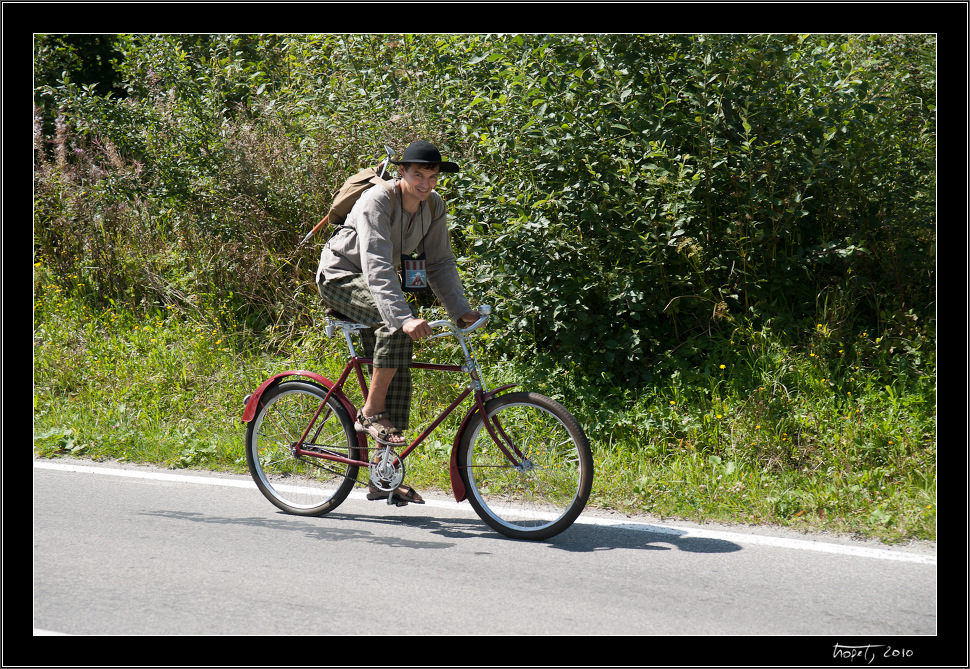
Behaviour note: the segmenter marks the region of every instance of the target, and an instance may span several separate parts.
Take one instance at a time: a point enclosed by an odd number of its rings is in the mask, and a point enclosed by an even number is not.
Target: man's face
[[[436,166],[432,168],[423,166],[416,164],[411,164],[406,171],[401,165],[400,171],[402,182],[402,187],[405,191],[420,202],[426,200],[436,185],[438,179],[439,167]]]

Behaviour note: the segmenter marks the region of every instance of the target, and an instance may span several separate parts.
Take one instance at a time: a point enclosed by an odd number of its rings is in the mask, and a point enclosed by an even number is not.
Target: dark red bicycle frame
[[[303,445],[331,396],[335,396],[354,419],[357,409],[342,390],[353,368],[355,372],[361,391],[366,401],[368,390],[362,366],[372,364],[372,359],[353,356],[347,363],[336,383],[317,373],[304,370],[291,370],[279,373],[263,382],[248,400],[242,418],[242,422],[250,422],[255,416],[262,395],[269,389],[277,385],[285,378],[296,376],[311,379],[327,389],[327,393],[297,443],[291,446],[294,456],[314,457],[356,466],[370,467],[366,433],[358,433],[358,446],[363,454],[363,459],[357,460],[333,454],[304,450]],[[452,448],[449,471],[452,488],[456,501],[464,501],[466,493],[457,462],[457,452],[463,435],[476,411],[480,412],[487,431],[496,444],[509,460],[510,466],[518,467],[523,457],[496,419],[489,419],[485,410],[485,403],[499,393],[517,384],[508,384],[491,391],[473,390],[470,384],[457,397],[414,441],[397,455],[402,461],[436,429],[473,391],[475,399],[456,432]],[[433,363],[412,362],[410,368],[448,372],[466,372],[462,366]]]

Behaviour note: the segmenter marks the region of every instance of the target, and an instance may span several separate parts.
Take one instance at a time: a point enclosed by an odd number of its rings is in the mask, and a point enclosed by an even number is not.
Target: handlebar
[[[481,315],[479,319],[469,326],[465,328],[460,328],[450,321],[445,319],[429,322],[429,326],[433,328],[440,327],[447,327],[450,332],[444,332],[426,337],[425,341],[440,337],[458,334],[465,335],[479,328],[488,321],[491,313],[491,307],[487,305],[482,305],[477,310]]]
[[[479,328],[488,321],[491,313],[491,307],[487,305],[482,305],[477,310],[481,315],[477,321],[465,328],[460,328],[450,321],[445,319],[432,321],[428,323],[431,328],[446,327],[449,331],[425,337],[425,341],[444,336],[463,336]],[[327,337],[333,336],[335,328],[339,327],[346,337],[359,330],[369,329],[370,326],[328,317],[325,329]]]
[[[446,336],[454,336],[462,349],[465,360],[465,364],[461,369],[471,374],[475,384],[482,384],[478,370],[478,366],[474,353],[471,349],[470,344],[464,336],[483,326],[489,319],[492,310],[490,306],[482,305],[477,310],[481,317],[464,329],[448,320],[438,320],[427,323],[431,328],[444,327],[449,331],[435,334],[425,338],[425,341]],[[351,356],[356,356],[355,350],[352,340],[352,335],[361,330],[370,329],[371,326],[339,319],[328,312],[325,325],[325,332],[328,337],[332,336],[338,328],[343,335]]]

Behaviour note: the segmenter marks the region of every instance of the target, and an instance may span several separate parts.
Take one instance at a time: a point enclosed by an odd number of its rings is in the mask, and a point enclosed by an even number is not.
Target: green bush
[[[295,244],[325,212],[334,189],[349,172],[420,135],[434,140],[465,169],[442,183],[470,289],[502,307],[508,355],[536,354],[617,387],[652,381],[654,367],[671,353],[699,346],[737,319],[814,319],[821,309],[833,328],[876,327],[906,309],[925,321],[934,311],[934,38],[925,36],[401,36],[168,36],[117,36],[115,94],[49,74],[38,88],[36,235],[38,253],[63,275],[81,269],[97,295],[191,310],[228,302],[237,321],[258,332],[273,324],[304,328],[315,251]],[[54,118],[54,134],[43,133],[43,118]]]

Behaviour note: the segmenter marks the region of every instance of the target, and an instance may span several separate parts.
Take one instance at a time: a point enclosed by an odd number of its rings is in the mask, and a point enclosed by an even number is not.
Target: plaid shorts
[[[386,409],[393,425],[403,430],[408,428],[409,424],[412,383],[410,364],[413,356],[413,341],[402,329],[392,333],[384,324],[368,286],[362,275],[357,274],[330,280],[323,280],[317,284],[320,295],[327,306],[354,321],[373,327],[369,330],[362,330],[360,334],[364,357],[373,358],[374,366],[382,368],[397,368],[386,397]],[[412,313],[416,313],[412,304]]]

